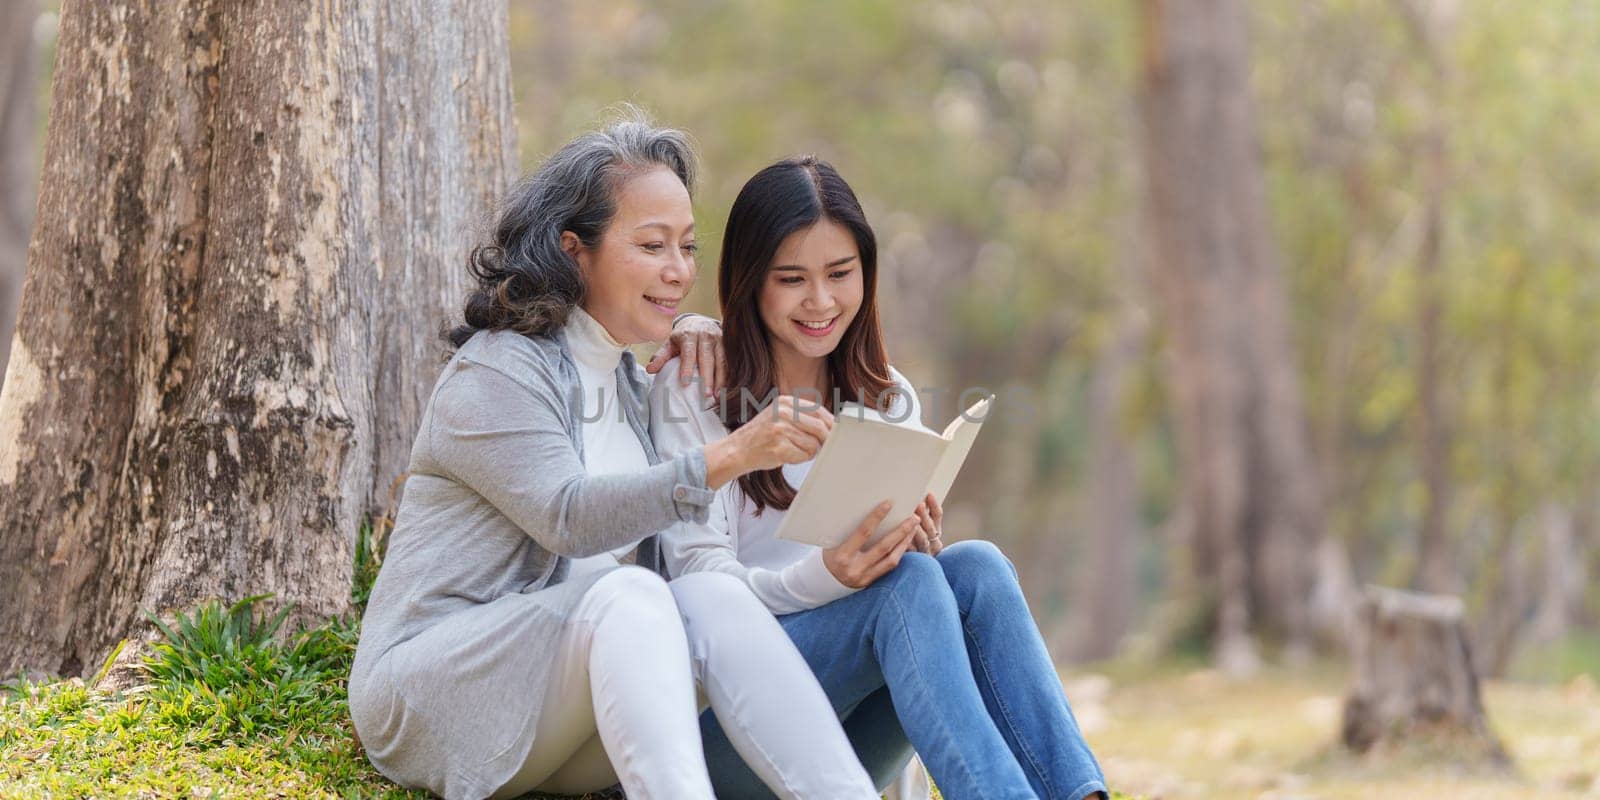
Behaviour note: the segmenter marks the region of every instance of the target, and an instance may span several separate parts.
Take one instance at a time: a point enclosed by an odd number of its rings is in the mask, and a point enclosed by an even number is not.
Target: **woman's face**
[[[787,355],[822,359],[835,349],[861,306],[865,290],[857,244],[848,229],[828,219],[824,219],[807,228],[800,229],[787,236],[779,247],[760,293],[759,311],[781,364]]]
[[[627,178],[617,191],[615,216],[595,247],[585,247],[571,231],[563,234],[563,247],[577,259],[585,287],[584,309],[621,343],[632,344],[664,340],[669,336],[678,305],[691,288],[696,274],[694,220],[688,191],[676,175],[663,166]]]

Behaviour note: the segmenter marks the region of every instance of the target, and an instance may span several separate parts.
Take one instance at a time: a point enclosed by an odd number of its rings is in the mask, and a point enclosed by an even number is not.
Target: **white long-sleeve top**
[[[786,511],[769,507],[757,517],[754,505],[733,481],[717,489],[705,524],[679,522],[660,534],[661,552],[670,575],[676,576],[698,571],[722,571],[742,579],[773,614],[787,614],[822,606],[856,591],[838,581],[823,563],[822,548],[774,537]],[[671,458],[729,435],[699,383],[680,386],[678,359],[674,358],[656,375],[650,394],[650,435],[661,458]],[[920,421],[921,410],[911,383],[891,367],[890,373],[899,390],[885,415],[894,420]],[[785,466],[782,473],[792,486],[800,487],[812,462]]]
[[[583,437],[585,473],[590,476],[635,473],[647,470],[650,464],[640,440],[624,417],[619,399],[616,370],[626,346],[609,333],[600,322],[580,307],[574,307],[564,327],[567,343],[578,370],[582,394],[581,432]],[[575,575],[616,566],[621,556],[633,550],[636,543],[587,557],[572,559],[568,574]]]

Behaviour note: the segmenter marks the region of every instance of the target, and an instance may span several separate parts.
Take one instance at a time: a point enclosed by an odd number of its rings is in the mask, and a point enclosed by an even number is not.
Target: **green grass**
[[[260,596],[230,604],[208,603],[195,612],[158,625],[164,637],[145,658],[149,684],[122,695],[96,691],[79,679],[40,684],[14,680],[0,701],[0,796],[19,797],[181,796],[190,797],[426,797],[394,786],[369,767],[348,720],[345,683],[358,632],[354,620],[341,619],[285,637],[277,637],[285,612],[270,616],[259,610]]]
[[[145,797],[419,798],[427,795],[390,784],[367,763],[348,718],[346,681],[358,634],[355,617],[337,619],[307,630],[283,631],[286,609],[269,615],[261,596],[227,604],[214,602],[156,625],[162,637],[144,656],[145,685],[124,693],[99,692],[78,678],[41,683],[17,679],[0,690],[0,798]],[[1334,743],[1347,666],[1329,662],[1296,671],[1269,670],[1247,682],[1228,681],[1199,664],[1176,661],[1103,665],[1099,679],[1068,673],[1069,696],[1107,773],[1118,787],[1151,798],[1253,797],[1312,797],[1337,800],[1384,796],[1460,800],[1514,796],[1569,798],[1600,797],[1600,690],[1581,666],[1592,663],[1592,643],[1586,640],[1553,649],[1541,672],[1558,676],[1577,669],[1579,677],[1557,682],[1487,682],[1484,695],[1490,718],[1518,765],[1515,775],[1495,776],[1407,763],[1378,763],[1341,756]]]
[[[110,797],[421,798],[429,795],[400,788],[380,776],[365,759],[348,718],[346,680],[359,632],[354,618],[343,618],[286,636],[280,635],[289,608],[270,615],[261,607],[266,596],[252,596],[231,604],[210,602],[169,622],[152,619],[162,637],[144,658],[145,685],[125,693],[101,692],[79,678],[34,684],[22,678],[5,684],[0,696],[0,796],[11,798]]]
[[[121,694],[91,688],[106,671],[87,683],[79,678],[38,683],[19,678],[4,684],[0,696],[0,798],[190,797],[331,798],[423,798],[428,794],[402,789],[381,777],[365,758],[348,717],[346,681],[358,638],[358,617],[342,618],[286,635],[282,627],[292,608],[265,611],[265,595],[256,595],[228,604],[214,600],[169,621],[149,617],[160,636],[142,660],[144,685]],[[359,532],[352,599],[363,607],[381,563],[386,521],[365,522]]]
[[[262,594],[227,604],[214,600],[169,622],[149,617],[161,636],[142,661],[146,684],[124,694],[99,691],[79,679],[40,683],[10,681],[0,695],[0,797],[183,796],[187,797],[422,798],[427,793],[405,790],[387,781],[368,762],[349,721],[346,682],[358,637],[359,611],[365,604],[380,566],[390,520],[364,520],[358,534],[352,591],[356,614],[283,636],[282,626],[292,608],[266,613]]]

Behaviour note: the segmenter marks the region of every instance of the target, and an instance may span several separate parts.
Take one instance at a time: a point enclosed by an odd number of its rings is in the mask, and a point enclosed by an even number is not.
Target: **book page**
[[[927,486],[926,493],[932,493],[942,505],[963,464],[990,409],[992,397],[978,401],[947,427],[944,437],[949,441]]]
[[[776,535],[782,539],[832,547],[850,536],[876,505],[887,498],[895,503],[872,539],[876,539],[914,512],[948,442],[942,438],[918,428],[858,418],[853,412],[837,414],[834,428],[818,455]]]
[[[847,402],[841,404],[836,415],[836,420],[847,416],[854,419],[880,422],[887,425],[895,425],[929,433],[935,433],[923,426],[920,419],[907,413],[904,419],[892,418],[877,410],[859,403]]]

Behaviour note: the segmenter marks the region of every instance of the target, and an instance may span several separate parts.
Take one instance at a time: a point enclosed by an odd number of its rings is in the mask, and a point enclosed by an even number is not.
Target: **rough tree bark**
[[[1217,609],[1212,632],[1219,664],[1232,672],[1248,672],[1257,661],[1252,633],[1262,630],[1282,638],[1294,653],[1303,652],[1310,639],[1309,605],[1324,522],[1287,315],[1287,298],[1271,236],[1251,91],[1245,9],[1239,0],[1143,1],[1143,63],[1140,96],[1149,219],[1155,242],[1150,274],[1169,339],[1168,373],[1177,425],[1183,511],[1198,592]]]
[[[62,15],[38,217],[11,374],[0,405],[0,674],[23,668],[67,674],[92,670],[109,647],[136,625],[139,609],[166,610],[207,598],[270,591],[315,617],[348,607],[352,541],[362,518],[386,502],[441,356],[439,325],[461,299],[465,252],[515,163],[504,5],[452,0],[245,4],[208,0],[148,4],[67,0]]]
[[[1499,769],[1509,765],[1508,755],[1488,725],[1463,619],[1463,604],[1454,596],[1428,595],[1370,587],[1359,605],[1353,646],[1355,680],[1345,704],[1341,736],[1344,745],[1358,754],[1411,751]]]
[[[14,0],[0,5],[0,86],[0,387],[4,382],[10,345],[19,303],[34,206],[35,159],[37,114],[37,49],[34,42],[34,24],[39,10],[34,0]]]

